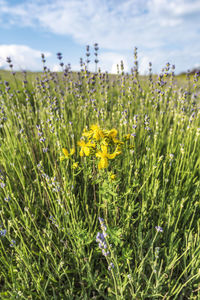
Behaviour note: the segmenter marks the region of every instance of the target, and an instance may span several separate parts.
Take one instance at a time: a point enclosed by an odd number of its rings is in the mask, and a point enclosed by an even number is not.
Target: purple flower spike
[[[156,232],[163,232],[163,228],[159,226],[157,226],[154,228],[158,231]]]
[[[8,230],[4,229],[0,231],[0,236],[5,236],[7,231]]]
[[[98,218],[100,223],[104,223],[104,219],[99,217],[100,218]]]
[[[114,268],[114,264],[113,263],[109,263],[111,264],[108,266],[108,269],[109,271]]]

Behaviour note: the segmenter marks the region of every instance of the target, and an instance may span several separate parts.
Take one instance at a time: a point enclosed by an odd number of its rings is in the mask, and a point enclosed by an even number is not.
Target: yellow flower
[[[69,158],[69,153],[67,149],[66,148],[62,148],[62,150],[64,154],[65,157],[68,158]]]
[[[125,143],[121,141],[115,138],[114,137],[113,141],[115,144],[122,145]]]
[[[130,138],[130,134],[126,134],[125,137],[126,140],[129,140]]]
[[[111,139],[115,139],[118,133],[119,132],[115,129],[110,129],[112,130],[108,131],[107,136],[113,138]]]
[[[69,159],[69,157],[75,153],[75,149],[74,148],[70,149],[70,154],[69,152],[66,148],[62,148],[62,149],[64,156],[61,156],[60,159],[62,161],[67,158]]]
[[[114,153],[110,154],[108,152],[107,146],[103,145],[102,144],[101,149],[103,151],[99,151],[96,153],[96,157],[100,158],[100,161],[98,165],[98,169],[107,168],[108,166],[108,159],[114,159],[116,156],[117,155],[121,153],[122,152],[117,152],[115,151]]]
[[[78,142],[78,144],[81,148],[80,152],[80,156],[84,156],[84,154],[87,156],[89,156],[91,151],[90,147],[91,149],[91,147],[93,148],[95,147],[95,143],[90,142],[86,143],[85,142],[81,140],[81,141]]]
[[[73,155],[75,152],[75,148],[71,148],[70,151],[70,155]]]
[[[89,140],[91,138],[92,134],[93,134],[91,130],[90,131],[86,131],[86,130],[85,128],[82,134],[84,136],[88,138]]]
[[[98,165],[98,166],[99,171],[101,169],[109,167],[108,166],[108,159],[106,157],[102,157]]]
[[[73,170],[74,169],[78,168],[78,162],[74,162],[72,166]]]
[[[116,179],[116,175],[112,173],[110,173],[110,178],[111,180],[115,180]]]
[[[102,138],[104,138],[104,134],[102,129],[98,126],[100,125],[91,125],[90,130],[87,132],[84,130],[83,136],[89,137],[87,138],[89,139],[93,138],[98,141]]]
[[[124,142],[121,142],[117,137],[118,131],[115,129],[111,129],[111,130],[106,132],[106,137],[110,140],[116,144],[124,144]]]

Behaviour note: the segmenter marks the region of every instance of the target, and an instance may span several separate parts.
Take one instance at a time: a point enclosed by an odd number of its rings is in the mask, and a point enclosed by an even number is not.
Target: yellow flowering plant
[[[82,135],[81,139],[79,140],[77,144],[80,148],[79,153],[80,157],[93,157],[93,166],[94,168],[95,158],[97,158],[97,164],[98,170],[104,169],[108,168],[109,164],[109,160],[113,160],[120,155],[121,155],[126,142],[130,140],[130,134],[126,134],[121,141],[118,137],[118,131],[114,128],[110,129],[112,130],[102,129],[98,124],[94,124],[90,126],[89,130],[84,129]],[[65,148],[63,148],[62,151],[64,155],[60,158],[61,161],[67,159],[72,160],[72,168],[74,169],[78,168],[78,162],[75,162],[72,158],[76,150],[73,148],[69,151]]]
[[[102,129],[99,125],[95,124],[91,125],[89,130],[84,129],[82,136],[82,139],[78,142],[78,146],[82,147],[81,148],[79,153],[81,157],[85,156],[89,157],[90,156],[100,159],[98,162],[98,168],[99,170],[103,169],[108,168],[109,164],[109,160],[113,160],[114,159],[122,153],[122,148],[126,140],[127,141],[130,137],[130,135],[126,135],[124,138],[124,141],[120,141],[117,136],[118,135],[118,131],[117,130],[113,128],[110,130],[106,130]]]
[[[61,157],[61,160],[67,159],[71,161],[71,168],[73,171],[73,176],[79,176],[86,175],[89,180],[87,183],[87,189],[91,184],[90,193],[91,198],[91,190],[93,195],[93,202],[94,210],[99,209],[103,209],[105,216],[114,209],[114,201],[117,201],[120,181],[119,177],[117,175],[117,166],[114,162],[123,154],[126,144],[130,139],[130,134],[126,134],[121,138],[119,138],[117,129],[113,128],[109,130],[101,128],[99,125],[95,124],[90,126],[88,130],[84,129],[81,137],[77,144],[79,148],[78,152],[81,159],[78,163],[73,156],[75,152],[74,148],[69,151],[65,148],[62,149],[64,156]],[[112,169],[110,166],[112,161]],[[80,185],[77,189],[80,190]],[[84,157],[84,163],[82,163]]]

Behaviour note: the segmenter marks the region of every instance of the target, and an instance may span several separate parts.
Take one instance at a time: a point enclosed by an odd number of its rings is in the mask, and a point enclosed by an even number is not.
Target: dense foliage
[[[90,73],[84,63],[80,72],[75,74],[63,66],[63,73],[54,73],[47,69],[43,55],[44,72],[33,75],[27,73],[2,75],[0,86],[0,233],[0,299],[7,299],[198,299],[200,295],[200,175],[200,94],[198,84],[198,73],[179,82],[174,75],[174,67],[167,64],[160,76],[139,77],[136,64],[131,74],[124,74],[122,63],[120,73],[114,77],[102,72]]]

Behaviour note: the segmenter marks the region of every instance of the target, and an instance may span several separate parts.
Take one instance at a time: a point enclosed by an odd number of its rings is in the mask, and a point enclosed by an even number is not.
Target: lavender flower
[[[99,247],[101,250],[103,255],[106,257],[110,255],[110,252],[106,249],[108,249],[108,244],[106,238],[108,235],[106,231],[107,231],[107,227],[104,222],[104,219],[99,217],[99,220],[102,231],[102,233],[98,232],[96,238],[96,242],[97,242]],[[111,270],[111,268],[114,268],[114,264],[111,262],[108,267],[109,270]]]
[[[10,247],[14,247],[14,246],[16,243],[16,241],[12,239],[10,245]]]
[[[53,224],[57,227],[58,227],[58,223],[57,225],[56,220],[53,216],[50,216],[49,219],[52,223]]]
[[[11,63],[12,62],[10,57],[7,57],[6,60],[7,63]]]
[[[0,183],[1,188],[3,188],[7,185],[3,182]]]
[[[62,60],[62,53],[58,52],[57,54],[57,58],[60,60]]]
[[[5,236],[7,231],[8,230],[4,229],[0,231],[0,236]]]
[[[40,138],[39,142],[40,141],[41,142],[45,142],[46,138]]]
[[[7,197],[6,198],[5,196],[4,201],[8,202],[12,199],[11,198],[10,196]]]
[[[105,232],[101,233],[99,232],[97,233],[96,242],[98,242],[99,247],[102,251],[102,253],[104,256],[108,256],[109,255],[109,251],[105,251],[105,249],[109,248],[108,247],[107,243],[105,239],[105,238],[107,234]]]
[[[154,228],[158,231],[156,232],[163,232],[163,228],[159,226],[157,226]]]
[[[112,271],[110,270],[114,268],[114,264],[111,262],[108,267],[108,270],[110,271]]]

